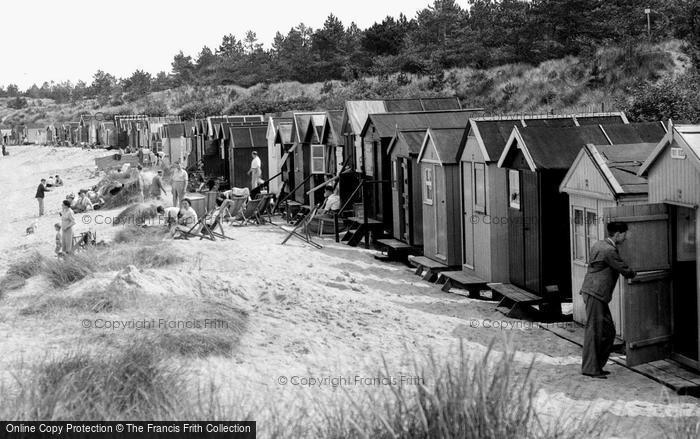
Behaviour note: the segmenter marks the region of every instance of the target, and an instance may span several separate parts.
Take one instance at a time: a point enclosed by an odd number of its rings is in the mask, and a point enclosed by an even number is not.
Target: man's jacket
[[[605,240],[595,242],[590,250],[589,264],[580,293],[590,295],[606,303],[610,302],[620,274],[627,278],[633,278],[636,274],[621,258],[616,247],[610,242]]]

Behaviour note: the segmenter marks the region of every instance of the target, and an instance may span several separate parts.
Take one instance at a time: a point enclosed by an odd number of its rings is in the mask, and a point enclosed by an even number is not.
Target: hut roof
[[[664,136],[664,128],[657,124],[657,128],[651,127],[655,124],[636,124],[590,125],[560,128],[538,127],[515,127],[500,157],[498,165],[502,167],[513,149],[517,146],[524,154],[532,171],[540,169],[569,169],[583,146],[587,144],[598,144],[602,145],[656,142]]]
[[[259,124],[255,125],[235,125],[229,127],[229,135],[231,139],[231,144],[233,148],[256,148],[267,147],[267,140],[266,136],[267,130],[267,125],[263,124]]]
[[[321,140],[322,143],[329,144],[333,146],[344,146],[344,136],[342,136],[342,126],[343,110],[332,110],[326,112],[326,119],[322,133]]]
[[[293,132],[292,130],[293,126],[293,122],[281,122],[277,128],[277,131],[275,139],[275,143],[288,144],[293,144]]]
[[[314,143],[320,143],[321,132],[325,123],[326,113],[324,112],[300,112],[294,113],[293,124],[293,141],[299,143],[311,142]]]
[[[404,146],[410,155],[419,155],[423,141],[425,138],[427,129],[414,129],[412,130],[399,130],[397,131],[388,148],[388,153],[391,154],[391,152],[395,147]]]
[[[419,161],[421,161],[426,149],[431,142],[434,145],[440,164],[455,164],[459,162],[465,139],[466,128],[429,128],[423,141],[419,157]]]
[[[342,124],[343,135],[352,133],[359,134],[363,127],[369,114],[383,113],[386,112],[384,101],[372,100],[365,100],[361,101],[346,101]]]
[[[669,121],[667,134],[661,140],[639,170],[639,175],[647,175],[650,168],[665,149],[670,146],[681,149],[699,171],[700,169],[700,125],[674,125],[672,121]]]
[[[373,126],[380,137],[385,138],[389,138],[393,137],[397,129],[440,128],[460,128],[464,129],[468,123],[470,118],[479,114],[483,109],[468,109],[464,110],[432,111],[428,112],[423,111],[415,112],[391,113],[382,113],[369,115],[361,133],[362,137],[366,135],[369,127]]]
[[[588,144],[583,147],[560,185],[560,191],[564,191],[570,180],[576,171],[577,165],[584,157],[588,157],[595,167],[615,198],[623,195],[642,194],[648,193],[648,183],[646,178],[638,176],[639,169],[655,148],[657,143],[635,143],[637,144],[596,145]]]

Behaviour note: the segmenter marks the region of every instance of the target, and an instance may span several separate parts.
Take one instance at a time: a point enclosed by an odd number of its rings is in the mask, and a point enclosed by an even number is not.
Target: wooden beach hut
[[[369,114],[360,135],[364,146],[361,152],[361,174],[363,178],[380,182],[369,186],[364,193],[369,199],[364,204],[370,210],[365,212],[370,218],[383,223],[384,232],[391,235],[394,221],[392,209],[391,166],[388,153],[388,147],[395,134],[397,129],[458,128],[464,129],[470,118],[480,114],[483,109],[474,109],[458,110],[403,112],[392,112]]]
[[[321,136],[326,117],[326,112],[297,112],[293,114],[292,131],[294,144],[290,151],[293,155],[295,187],[290,189],[297,189],[294,194],[295,201],[304,205],[309,204],[309,196],[307,192],[312,188],[326,180],[332,171],[329,167],[331,159],[329,155],[330,149],[325,145],[321,143]]]
[[[398,130],[389,144],[388,153],[391,164],[391,180],[393,223],[393,238],[410,246],[422,251],[423,241],[423,195],[421,189],[421,173],[418,158],[423,142],[426,136],[427,129],[411,129],[407,130]]]
[[[277,130],[280,124],[285,122],[289,123],[292,121],[291,112],[289,113],[281,113],[268,116],[267,122],[268,126],[266,136],[268,143],[268,150],[267,161],[270,177],[271,178],[275,175],[281,172],[282,166],[281,162],[284,152],[281,144],[276,142]],[[276,194],[282,190],[283,180],[281,175],[269,181],[269,191]]]
[[[604,123],[614,124],[627,122],[623,112],[593,113],[573,115],[506,115],[471,118],[467,127],[467,139],[461,158],[461,172],[462,234],[459,242],[455,241],[453,245],[462,245],[462,269],[442,273],[446,281],[444,288],[446,292],[453,286],[460,286],[475,294],[489,282],[507,282],[509,278],[508,253],[509,249],[508,226],[507,171],[498,167],[498,161],[503,150],[514,127],[542,126],[547,127],[571,127]]]
[[[267,157],[267,141],[266,137],[267,127],[266,123],[254,123],[241,126],[229,126],[229,133],[228,153],[229,179],[233,187],[251,187],[250,176],[246,173],[250,169],[251,157],[253,151],[257,152],[259,157]],[[261,177],[265,181],[268,177],[268,166],[263,162]]]
[[[625,283],[627,294],[623,295],[623,325],[625,336],[627,364],[634,365],[668,358],[700,371],[700,330],[699,317],[700,313],[698,251],[698,235],[700,231],[697,219],[697,210],[700,203],[700,125],[675,125],[669,123],[668,132],[640,168],[639,175],[648,179],[649,204],[614,207],[606,210],[606,221],[620,220],[627,222],[630,228],[627,239],[620,249],[620,254],[638,274],[636,278]]]
[[[560,191],[568,194],[569,204],[570,254],[573,312],[573,321],[585,325],[586,314],[582,296],[579,294],[588,265],[589,252],[592,244],[606,237],[606,224],[603,220],[605,208],[646,203],[648,199],[648,187],[646,178],[637,175],[642,164],[650,155],[657,143],[641,143],[624,145],[587,145],[582,148],[560,185]],[[610,305],[618,336],[624,339],[622,296],[626,293],[625,282],[620,281]]]
[[[281,184],[283,192],[288,193],[295,187],[294,172],[294,164],[293,153],[290,151],[294,144],[292,128],[292,120],[287,121],[282,121],[278,124],[275,137],[275,145],[279,145],[281,151],[280,168],[282,172],[282,180]]]
[[[508,176],[509,272],[509,284],[494,287],[498,292],[515,299],[515,303],[536,301],[540,298],[550,304],[553,313],[560,313],[559,299],[571,297],[571,273],[569,235],[569,205],[567,196],[559,191],[560,184],[583,146],[589,143],[602,145],[657,142],[666,134],[663,125],[659,123],[588,125],[560,128],[538,127],[514,127],[498,162],[499,167],[507,169]]]
[[[435,262],[443,269],[459,266],[461,262],[461,253],[458,246],[449,244],[459,238],[461,230],[459,162],[465,140],[466,128],[427,129],[418,158],[420,165],[420,179],[422,188],[423,222],[423,257]]]

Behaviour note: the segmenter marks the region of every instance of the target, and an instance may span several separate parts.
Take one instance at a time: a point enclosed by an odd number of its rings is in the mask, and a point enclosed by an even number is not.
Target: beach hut
[[[266,134],[268,144],[268,152],[267,159],[270,178],[281,172],[282,166],[283,149],[281,143],[276,143],[277,129],[281,123],[291,123],[292,119],[292,112],[288,113],[282,113],[271,115],[267,119],[268,127]],[[276,194],[282,190],[283,180],[281,175],[272,179],[269,183],[269,191]]]
[[[559,191],[560,184],[583,146],[589,143],[603,145],[657,142],[666,134],[662,123],[645,123],[641,124],[587,125],[561,128],[539,127],[514,127],[498,162],[499,167],[507,169],[508,197],[509,284],[491,287],[517,303],[539,300],[550,302],[552,312],[560,314],[559,299],[571,297],[571,271],[569,237],[569,204],[567,195]]]
[[[618,220],[627,222],[629,226],[627,240],[620,247],[620,254],[638,274],[635,279],[626,282],[627,294],[623,294],[623,325],[625,336],[627,364],[634,365],[669,358],[700,371],[700,324],[699,269],[697,260],[699,227],[697,219],[697,210],[700,203],[700,125],[674,125],[670,122],[667,133],[641,167],[638,174],[648,179],[648,192],[649,204],[613,207],[605,210],[606,221]]]
[[[413,129],[411,130],[397,130],[388,147],[388,153],[391,164],[391,181],[393,221],[393,238],[414,248],[422,250],[423,242],[423,209],[421,185],[421,173],[418,158],[427,130],[423,129]]]
[[[288,121],[280,121],[277,127],[275,138],[275,145],[279,145],[281,150],[280,169],[283,172],[281,176],[282,180],[281,184],[283,192],[288,193],[295,187],[294,174],[294,164],[293,153],[290,152],[294,144],[292,128],[292,120]]]
[[[428,129],[418,156],[422,196],[423,218],[423,256],[414,260],[430,259],[444,269],[459,266],[461,262],[461,253],[458,246],[449,244],[459,239],[461,227],[459,176],[459,162],[465,139],[466,129],[464,128]]]
[[[344,156],[344,151],[345,139],[342,133],[341,127],[343,114],[343,110],[333,110],[326,112],[325,122],[322,130],[321,139],[321,143],[327,146],[329,157],[329,170],[337,174],[342,171]]]
[[[365,212],[370,218],[382,222],[385,232],[391,235],[393,227],[392,191],[390,179],[392,165],[389,159],[388,150],[389,145],[395,134],[397,129],[456,128],[465,128],[470,118],[482,113],[482,109],[475,109],[463,110],[403,112],[392,112],[369,114],[360,135],[364,146],[361,152],[361,174],[363,178],[379,182],[368,187],[364,194],[369,198],[364,205],[370,210]]]
[[[259,157],[267,157],[267,142],[266,135],[268,126],[263,122],[259,122],[240,126],[229,126],[229,139],[227,143],[228,161],[228,177],[233,187],[248,187],[252,189],[249,175],[246,173],[250,168],[253,151],[257,152]],[[268,177],[268,167],[263,161],[261,177],[265,181]]]
[[[296,189],[294,196],[295,201],[304,205],[309,204],[309,196],[307,192],[312,188],[324,182],[332,172],[330,165],[331,160],[329,147],[321,143],[321,136],[326,117],[326,112],[295,112],[293,116],[292,129],[294,144],[290,151],[293,156],[295,186],[292,190]]]
[[[509,278],[508,257],[508,226],[507,171],[498,167],[498,160],[514,127],[538,126],[551,127],[570,127],[603,123],[615,124],[628,122],[623,113],[594,113],[574,115],[506,115],[471,118],[467,127],[467,139],[461,158],[461,171],[462,235],[460,241],[455,241],[454,245],[462,245],[462,269],[443,273],[446,280],[444,290],[448,291],[453,286],[460,286],[469,290],[482,288],[485,282],[507,282]]]
[[[582,148],[560,185],[560,191],[568,194],[569,204],[570,254],[573,313],[573,321],[585,325],[586,314],[582,296],[579,294],[588,265],[589,252],[592,244],[606,237],[604,214],[605,208],[646,203],[648,199],[648,187],[646,178],[636,175],[644,162],[655,148],[657,143],[639,143],[641,144],[597,145],[588,144]],[[618,337],[624,338],[622,296],[626,293],[624,281],[619,281],[610,306]]]

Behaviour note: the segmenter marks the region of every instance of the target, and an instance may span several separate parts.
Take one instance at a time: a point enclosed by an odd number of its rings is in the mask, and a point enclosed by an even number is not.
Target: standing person
[[[71,206],[71,202],[68,200],[64,200],[62,206],[61,221],[62,247],[63,253],[67,255],[72,254],[73,227],[76,223],[74,217],[74,213],[70,206]]]
[[[44,203],[45,193],[50,191],[46,186],[46,179],[41,179],[40,184],[38,185],[35,197],[37,200],[39,207],[39,216],[44,216]]]
[[[602,370],[607,362],[613,346],[616,332],[609,305],[620,274],[626,278],[634,278],[636,274],[619,255],[617,247],[625,241],[628,228],[625,222],[609,222],[607,226],[607,239],[594,243],[591,248],[588,267],[581,290],[586,310],[586,320],[582,360],[582,374],[591,377],[605,379],[609,372]]]
[[[261,160],[258,156],[257,152],[253,151],[251,155],[252,159],[249,171],[247,172],[251,177],[251,191],[257,187],[261,174]]]
[[[164,195],[168,195],[162,183],[162,179],[163,171],[158,169],[157,174],[153,179],[150,188],[150,196],[159,200],[161,199],[161,193]]]
[[[177,162],[171,178],[171,188],[173,200],[173,206],[178,206],[184,198],[187,186],[188,180],[188,175],[186,171],[181,166],[180,162]]]
[[[138,165],[137,166],[137,175],[139,190],[140,191],[139,196],[139,202],[144,202],[145,200],[145,181],[143,173],[143,168],[140,164]]]
[[[62,240],[61,225],[60,223],[56,223],[54,227],[55,227],[56,232],[55,241],[55,252],[58,257],[62,254]]]

